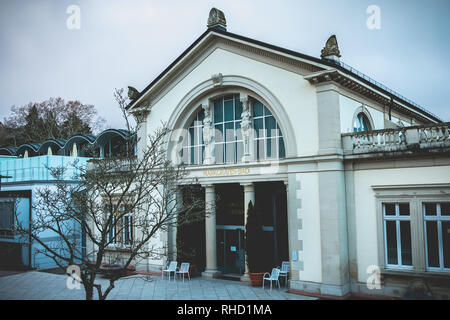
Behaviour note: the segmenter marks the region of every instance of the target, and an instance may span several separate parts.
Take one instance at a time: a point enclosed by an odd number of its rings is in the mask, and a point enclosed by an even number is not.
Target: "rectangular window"
[[[114,216],[115,213],[117,209],[116,205],[113,205],[113,207],[106,205],[105,225],[104,226],[108,231],[107,230],[106,240],[109,245],[115,245],[117,241],[117,230],[116,226],[117,222],[115,217]],[[111,218],[111,221],[108,220]]]
[[[108,226],[107,242],[110,244],[116,244],[116,235],[117,237],[116,230],[116,220],[114,216],[111,218],[111,222]],[[110,213],[107,217],[108,220],[109,218],[111,214]]]
[[[440,203],[423,203],[424,226],[425,236],[425,248],[427,265],[427,269],[431,271],[450,271],[450,202],[444,202]]]
[[[412,269],[412,250],[411,231],[410,208],[409,203],[383,203],[384,238],[385,244],[385,263],[388,268],[397,269]]]
[[[126,214],[123,218],[123,244],[126,246],[131,246],[133,242],[133,219],[131,214]]]
[[[13,233],[14,221],[14,204],[11,200],[7,202],[0,202],[0,237],[11,237]]]

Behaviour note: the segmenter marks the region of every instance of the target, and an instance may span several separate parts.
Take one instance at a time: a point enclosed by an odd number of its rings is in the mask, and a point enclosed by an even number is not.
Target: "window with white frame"
[[[383,203],[383,216],[384,232],[385,254],[385,262],[387,268],[398,269],[412,269],[412,252],[411,229],[411,220],[410,203]]]
[[[213,102],[214,108],[213,115],[215,142],[215,158],[217,164],[239,162],[243,155],[243,142],[241,129],[242,113],[242,105],[239,94],[231,94],[214,100]]]
[[[427,270],[434,271],[450,271],[450,202],[441,202],[437,203],[433,202],[424,202],[422,205],[424,222],[426,263],[427,267]]]
[[[356,132],[363,132],[372,130],[369,119],[367,117],[363,112],[360,112],[356,117],[353,126],[353,131]]]
[[[285,157],[285,148],[281,130],[275,118],[266,106],[253,98],[253,127],[255,132],[254,145],[254,156],[256,160],[283,158]]]
[[[117,222],[115,217],[114,214],[116,210],[116,206],[114,204],[112,208],[108,205],[106,207],[105,226],[108,230],[107,231],[106,240],[109,245],[115,245],[117,242]]]
[[[132,246],[133,242],[133,216],[129,205],[124,205],[123,208],[123,212],[124,214],[122,218],[122,242],[124,246]]]
[[[230,163],[237,163],[241,161],[244,151],[244,145],[241,128],[243,107],[239,93],[225,95],[212,100],[212,115],[214,142],[214,149],[215,163],[219,164]],[[275,118],[266,106],[256,99],[252,98],[252,121],[253,135],[254,159],[259,160],[285,158],[285,146],[281,130]],[[204,159],[205,145],[203,137],[203,131],[204,109],[199,110],[194,119],[188,128],[187,135],[183,138],[180,156],[182,163],[190,165],[198,165],[202,164]]]
[[[188,128],[187,136],[183,140],[183,148],[181,149],[180,156],[184,164],[198,165],[203,163],[205,146],[203,136],[203,126],[204,112],[202,108],[197,114],[191,124]]]

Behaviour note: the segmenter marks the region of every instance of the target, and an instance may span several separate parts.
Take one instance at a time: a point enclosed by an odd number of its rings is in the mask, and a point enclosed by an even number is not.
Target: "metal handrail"
[[[330,62],[342,67],[343,68],[371,83],[399,98],[406,102],[427,113],[440,120],[440,121],[444,121],[442,119],[435,114],[409,99],[395,91],[389,88],[384,85],[373,79],[356,69],[345,63],[346,62],[331,60],[333,59],[328,59],[326,60]]]

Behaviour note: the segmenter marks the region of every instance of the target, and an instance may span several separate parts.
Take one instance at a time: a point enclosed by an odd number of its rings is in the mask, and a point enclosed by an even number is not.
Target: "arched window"
[[[368,131],[372,130],[369,119],[367,117],[363,112],[360,112],[355,119],[353,130],[355,132],[361,132]]]
[[[188,134],[183,141],[183,147],[180,153],[180,156],[184,164],[199,165],[203,163],[204,155],[204,149],[205,149],[203,137],[203,127],[204,111],[200,110],[188,128]]]
[[[272,113],[260,102],[253,98],[253,116],[254,140],[254,158],[258,160],[280,158],[285,158],[285,148],[281,130]]]
[[[216,98],[211,101],[212,126],[214,138],[214,153],[215,163],[220,164],[241,162],[244,155],[244,142],[241,128],[243,107],[239,94],[229,94]],[[285,158],[285,150],[283,138],[280,128],[274,117],[267,107],[257,100],[252,98],[251,101],[252,117],[252,132],[250,136],[253,139],[248,142],[252,146],[253,159],[260,160],[281,158]],[[203,137],[203,122],[205,115],[201,108],[188,128],[187,134],[182,141],[182,147],[180,153],[182,163],[190,165],[202,165],[205,158],[205,145]]]

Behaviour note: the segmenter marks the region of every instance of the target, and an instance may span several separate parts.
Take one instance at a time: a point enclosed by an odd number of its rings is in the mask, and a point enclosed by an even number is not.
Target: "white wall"
[[[358,281],[365,282],[369,276],[366,272],[367,267],[371,265],[379,265],[378,257],[377,238],[376,201],[374,192],[371,186],[378,185],[401,185],[450,183],[450,166],[435,166],[433,167],[399,168],[391,169],[359,170],[354,172],[355,200],[356,230],[352,231],[356,233],[358,273]]]
[[[322,281],[321,237],[320,230],[319,190],[318,173],[296,173],[297,187],[295,190],[295,199],[290,198],[287,200],[293,203],[301,201],[301,205],[296,208],[295,217],[302,220],[301,227],[293,237],[297,237],[303,241],[303,248],[298,255],[299,261],[303,261],[303,271],[300,271],[299,280],[318,283]],[[293,184],[290,188],[295,186]]]

